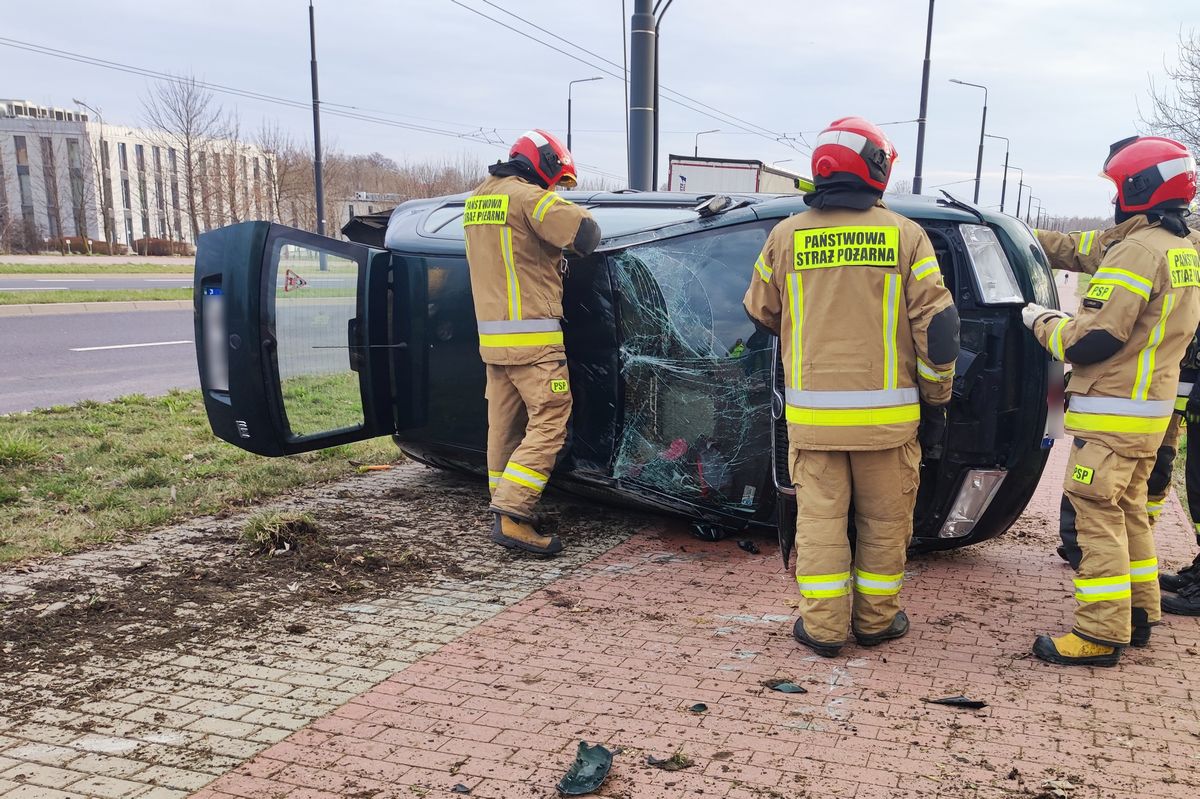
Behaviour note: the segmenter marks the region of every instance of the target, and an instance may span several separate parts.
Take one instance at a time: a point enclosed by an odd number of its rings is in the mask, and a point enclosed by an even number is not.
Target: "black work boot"
[[[820,656],[830,658],[838,655],[844,643],[830,643],[817,641],[807,634],[804,627],[802,618],[797,618],[793,630],[793,636],[797,642],[807,647]]]
[[[1045,635],[1038,635],[1032,649],[1034,655],[1044,661],[1058,665],[1085,665],[1109,667],[1118,665],[1122,648],[1099,644],[1083,639],[1072,632],[1055,639]]]
[[[494,522],[490,538],[494,542],[506,547],[543,555],[553,555],[562,551],[563,547],[558,537],[554,535],[548,536],[540,534],[529,521],[516,519],[501,513],[494,513]]]
[[[1179,589],[1176,594],[1164,594],[1161,599],[1161,607],[1163,612],[1175,615],[1194,616],[1200,616],[1200,581],[1193,581]]]
[[[886,629],[881,632],[873,634],[864,634],[855,630],[854,635],[859,645],[866,647],[874,647],[886,641],[901,638],[907,634],[910,626],[908,618],[904,611],[899,611]]]
[[[1182,569],[1178,573],[1160,572],[1159,577],[1160,588],[1164,591],[1176,593],[1186,586],[1200,580],[1200,553],[1190,565]]]
[[[1132,633],[1130,643],[1132,647],[1143,648],[1149,646],[1151,635],[1152,625],[1148,618],[1148,614],[1145,608],[1132,607],[1131,612]]]

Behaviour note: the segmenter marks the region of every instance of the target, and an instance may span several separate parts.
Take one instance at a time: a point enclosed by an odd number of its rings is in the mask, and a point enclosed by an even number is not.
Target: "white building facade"
[[[118,250],[142,251],[151,239],[194,244],[195,234],[237,221],[275,218],[271,187],[275,178],[273,158],[254,146],[230,140],[209,140],[193,145],[190,194],[187,154],[168,137],[156,131],[106,124],[77,111],[41,106],[24,101],[0,99],[0,248],[31,251],[59,248],[66,237],[113,243]]]

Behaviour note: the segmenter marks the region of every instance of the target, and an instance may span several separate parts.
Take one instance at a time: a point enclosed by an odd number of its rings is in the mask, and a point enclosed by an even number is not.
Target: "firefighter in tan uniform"
[[[951,296],[944,286],[934,250],[922,228],[886,208],[882,201],[896,150],[878,127],[858,117],[837,120],[819,136],[811,161],[816,190],[804,198],[811,209],[779,223],[768,237],[743,303],[754,321],[779,336],[785,375],[790,471],[797,497],[796,574],[802,600],[793,633],[798,642],[825,657],[836,656],[852,631],[859,644],[869,647],[906,634],[909,624],[899,600],[912,524],[921,455],[917,437],[922,401],[940,407],[949,401],[958,349],[959,318]],[[853,558],[847,534],[849,504],[854,506],[857,537]]]
[[[1024,322],[1054,357],[1073,364],[1065,426],[1074,438],[1063,487],[1074,510],[1082,558],[1074,580],[1077,605],[1073,630],[1060,637],[1038,636],[1032,651],[1041,659],[1058,664],[1116,665],[1123,647],[1130,644],[1136,619],[1148,644],[1149,628],[1161,619],[1157,559],[1146,508],[1146,484],[1173,413],[1181,361],[1200,321],[1200,260],[1182,217],[1196,190],[1196,165],[1185,146],[1160,137],[1133,137],[1114,144],[1103,170],[1116,186],[1116,216],[1121,239],[1105,250],[1075,317],[1031,304],[1022,313]]]
[[[465,240],[481,350],[487,373],[488,429],[487,456],[493,518],[492,540],[504,546],[542,554],[555,554],[563,548],[557,536],[542,535],[535,527],[534,510],[565,441],[572,404],[562,328],[562,252],[565,247],[584,255],[591,254],[600,240],[600,229],[588,211],[566,200],[554,190],[557,185],[575,186],[577,174],[570,153],[554,136],[540,129],[522,135],[510,150],[509,161],[489,167],[489,176],[466,201],[464,215]]]

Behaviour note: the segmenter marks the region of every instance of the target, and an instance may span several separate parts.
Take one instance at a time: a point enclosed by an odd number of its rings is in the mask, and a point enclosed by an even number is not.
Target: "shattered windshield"
[[[757,223],[708,231],[633,247],[612,256],[620,303],[621,367],[624,384],[624,424],[615,465],[615,477],[691,501],[726,508],[753,510],[769,476],[770,337],[756,331],[743,310],[742,300],[770,225]]]

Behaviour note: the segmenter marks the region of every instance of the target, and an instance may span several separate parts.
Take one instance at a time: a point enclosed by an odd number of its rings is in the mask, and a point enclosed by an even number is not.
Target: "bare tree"
[[[892,181],[888,189],[887,194],[892,195],[912,195],[912,182],[908,179],[897,179]]]
[[[155,131],[163,146],[175,148],[182,156],[180,171],[187,212],[194,242],[202,230],[200,222],[202,208],[206,196],[212,189],[201,165],[202,155],[209,154],[210,169],[219,159],[212,151],[212,142],[225,135],[225,113],[210,91],[198,83],[194,76],[180,76],[153,84],[142,99],[146,124]]]
[[[1180,141],[1195,153],[1200,151],[1200,33],[1193,31],[1185,33],[1180,31],[1177,59],[1164,65],[1170,81],[1170,86],[1160,87],[1151,79],[1149,91],[1151,107],[1148,113],[1142,111],[1141,119],[1144,126],[1153,131]]]

